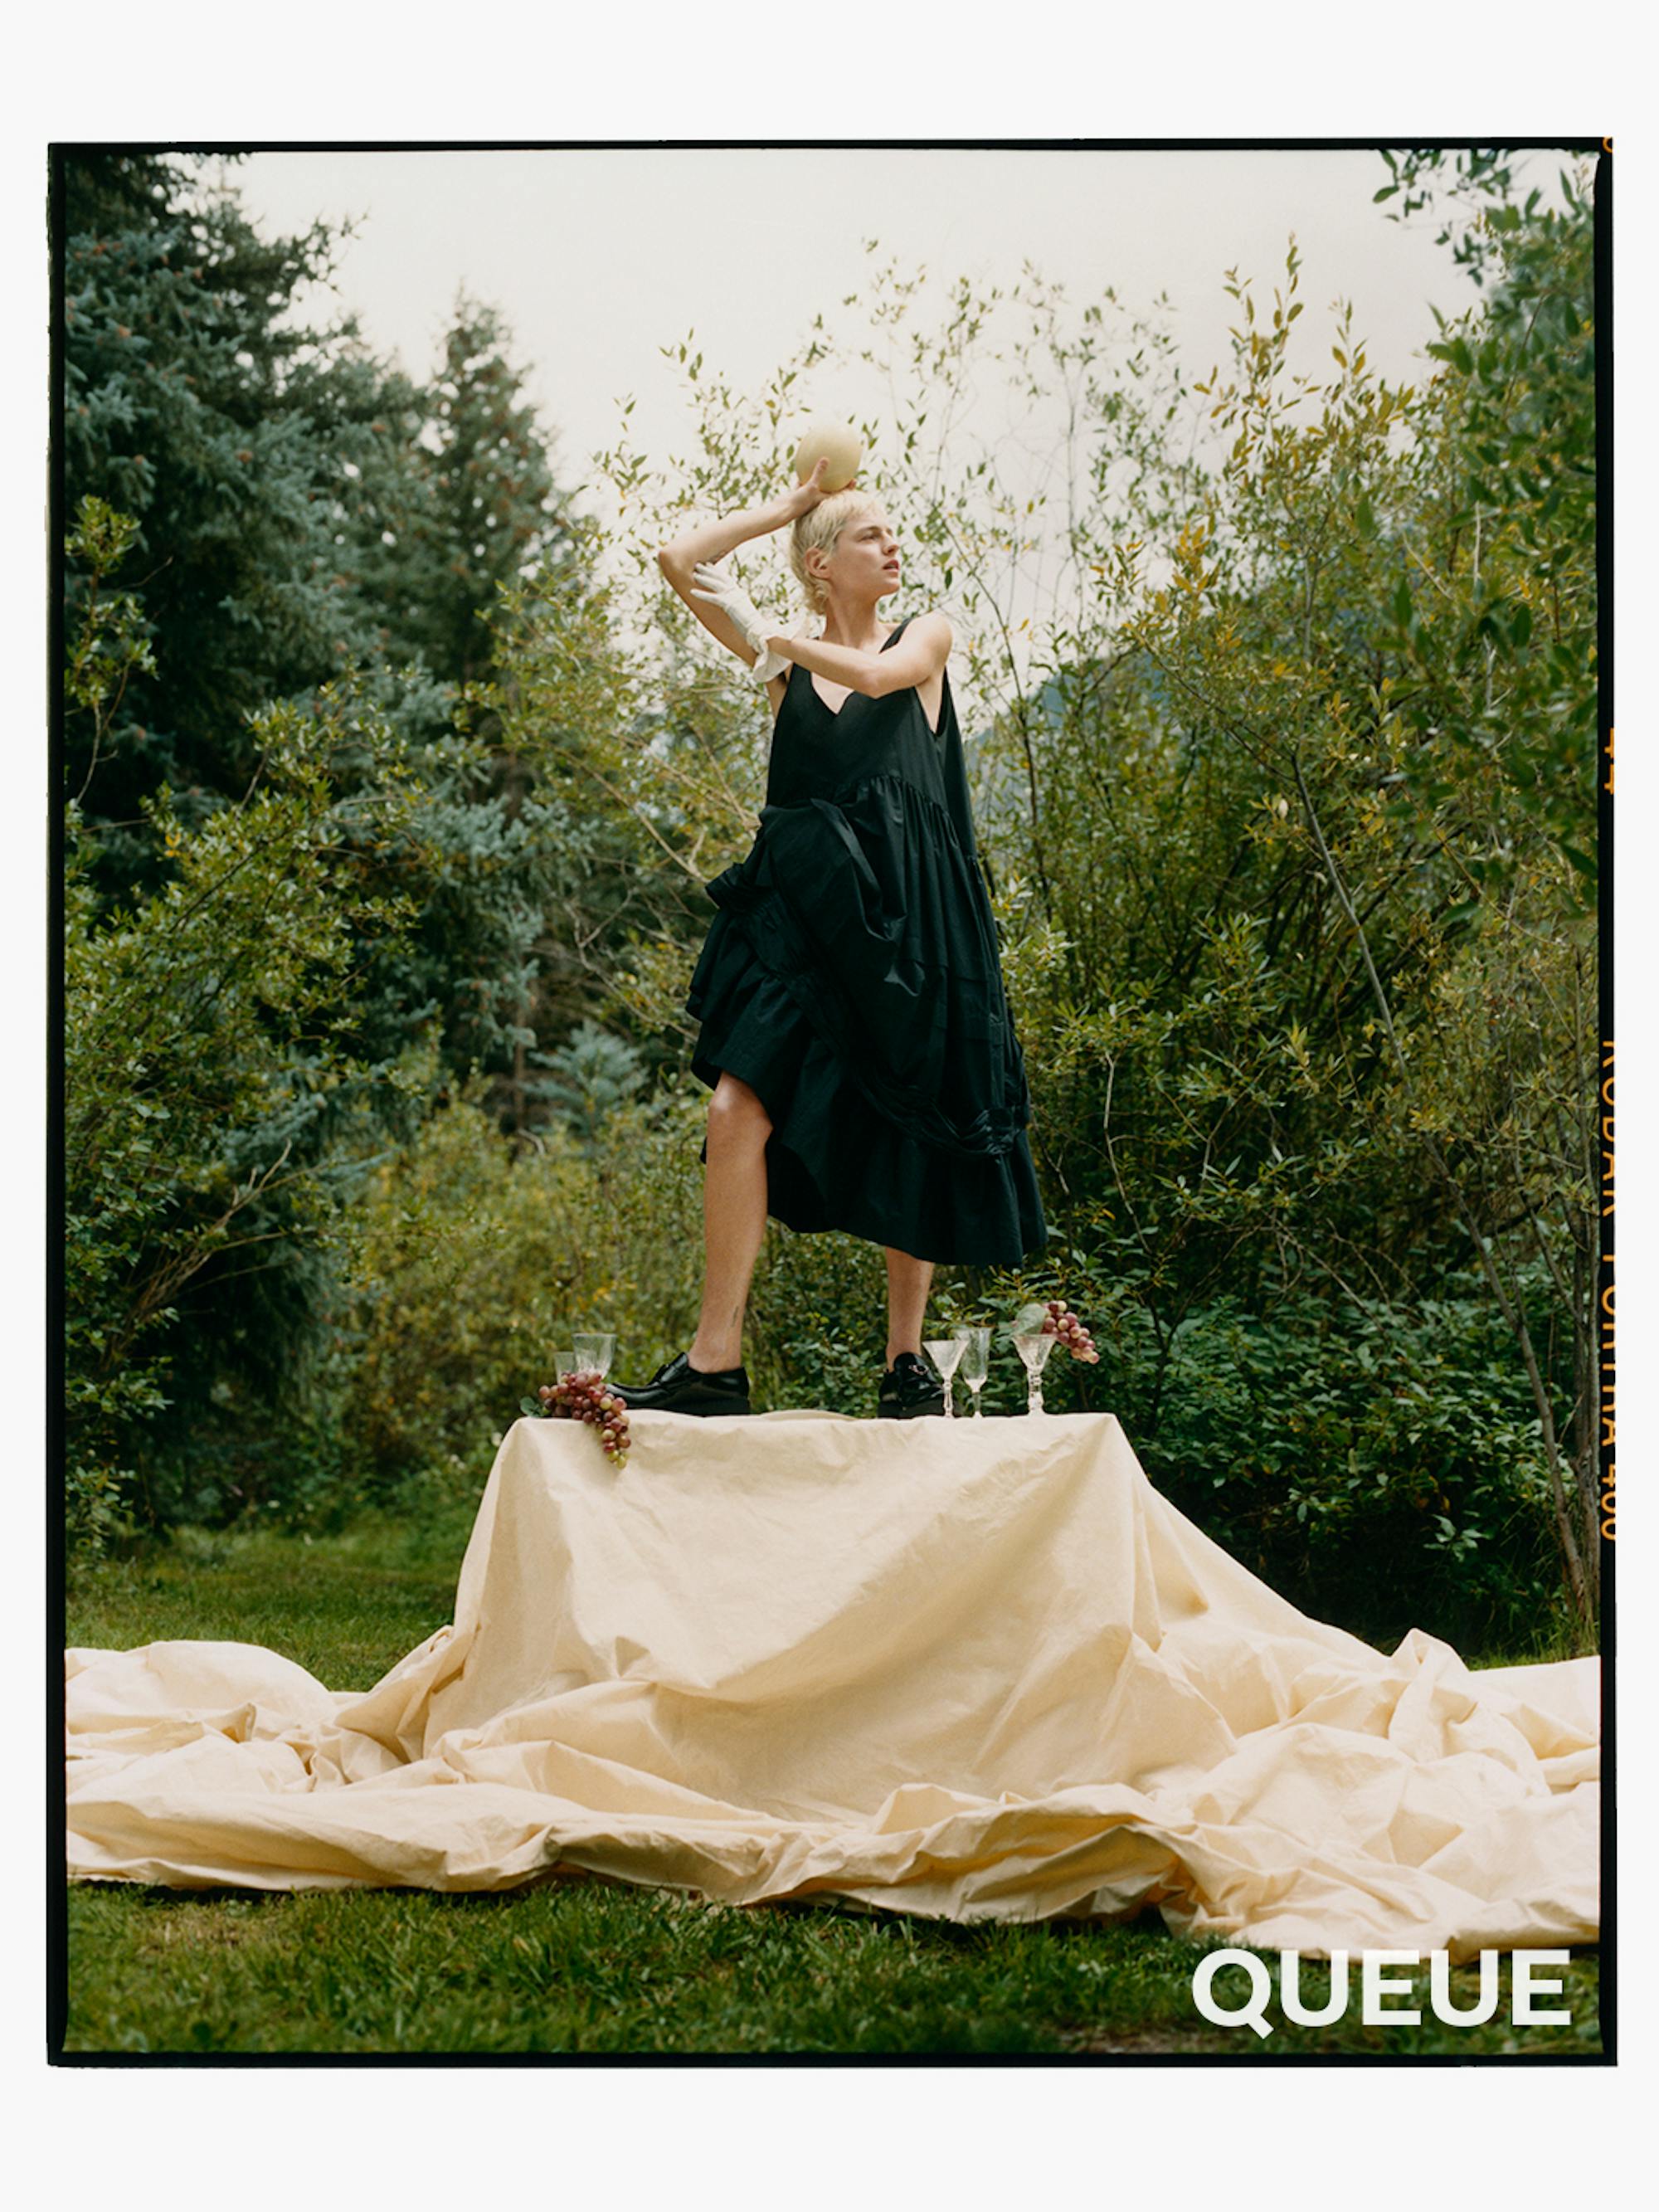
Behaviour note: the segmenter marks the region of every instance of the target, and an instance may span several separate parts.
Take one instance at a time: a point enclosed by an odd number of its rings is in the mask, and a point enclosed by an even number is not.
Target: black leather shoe
[[[896,1355],[893,1366],[884,1374],[878,1393],[878,1418],[908,1419],[933,1415],[945,1416],[945,1395],[943,1384],[934,1370],[918,1355],[907,1351]]]
[[[679,1353],[659,1368],[647,1383],[636,1386],[611,1383],[611,1389],[629,1410],[670,1411],[701,1416],[749,1413],[750,1410],[749,1378],[743,1366],[712,1372],[698,1370],[690,1366],[688,1352]]]

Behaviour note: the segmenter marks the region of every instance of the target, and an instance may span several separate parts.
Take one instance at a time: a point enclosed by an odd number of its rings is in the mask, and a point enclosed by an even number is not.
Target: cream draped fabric
[[[489,1890],[576,1870],[745,1903],[829,1894],[954,1920],[1128,1915],[1154,1905],[1174,1929],[1317,1954],[1376,1947],[1452,1951],[1592,1942],[1597,1932],[1599,1677],[1594,1659],[1469,1673],[1449,1647],[1414,1629],[1391,1656],[1301,1614],[1200,1534],[1150,1486],[1115,1418],[1097,1414],[879,1423],[812,1413],[720,1419],[636,1413],[629,1465],[613,1471],[589,1429],[562,1420],[521,1419],[501,1443],[463,1564],[454,1617],[364,1694],[334,1692],[279,1655],[247,1644],[179,1642],[69,1654],[70,1872],[76,1877],[283,1889],[384,1886]]]

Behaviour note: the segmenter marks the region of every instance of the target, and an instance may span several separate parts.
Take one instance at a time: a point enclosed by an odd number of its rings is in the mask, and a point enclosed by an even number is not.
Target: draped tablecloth
[[[588,1428],[559,1419],[520,1419],[501,1443],[463,1563],[453,1618],[364,1693],[334,1692],[274,1651],[224,1641],[69,1652],[70,1875],[188,1887],[501,1888],[562,1873],[588,1873],[745,1904],[830,1895],[954,1920],[1128,1916],[1154,1905],[1173,1929],[1318,1954],[1374,1947],[1452,1952],[1595,1941],[1598,1923],[1598,1671],[1595,1659],[1469,1672],[1449,1646],[1415,1628],[1390,1656],[1300,1613],[1201,1534],[1152,1488],[1110,1414],[862,1422],[818,1412],[709,1419],[637,1413],[629,1464],[613,1470]]]

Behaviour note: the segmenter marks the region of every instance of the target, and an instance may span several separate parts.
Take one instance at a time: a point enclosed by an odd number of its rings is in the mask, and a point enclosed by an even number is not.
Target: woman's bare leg
[[[935,1262],[916,1259],[893,1248],[884,1248],[887,1267],[889,1320],[886,1364],[890,1369],[899,1352],[907,1350],[921,1355],[923,1319]]]
[[[768,1191],[764,1151],[772,1124],[753,1088],[723,1070],[709,1103],[705,1175],[705,1282],[698,1328],[688,1354],[690,1365],[702,1373],[730,1369],[741,1364],[741,1333],[750,1278],[765,1231]]]

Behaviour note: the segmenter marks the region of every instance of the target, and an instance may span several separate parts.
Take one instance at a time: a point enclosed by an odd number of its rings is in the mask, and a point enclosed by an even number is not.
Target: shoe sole
[[[747,1401],[718,1404],[690,1405],[684,1404],[652,1405],[631,1405],[623,1401],[629,1413],[670,1412],[701,1418],[711,1418],[725,1416],[748,1416],[752,1413],[751,1405]]]

